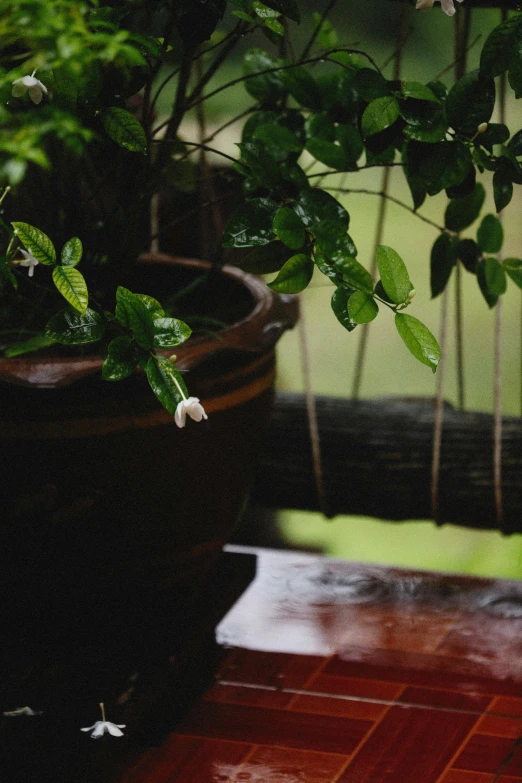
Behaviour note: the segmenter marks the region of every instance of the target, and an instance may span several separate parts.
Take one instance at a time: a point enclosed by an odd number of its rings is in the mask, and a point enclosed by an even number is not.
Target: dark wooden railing
[[[327,509],[330,515],[357,514],[392,520],[432,519],[431,496],[431,475],[434,407],[433,400],[386,398],[355,402],[343,399],[319,396],[316,401]],[[457,411],[447,404],[445,408],[439,483],[438,522],[485,529],[498,528],[494,507],[492,439],[493,426],[492,415],[482,413]],[[318,495],[313,470],[304,395],[280,392],[253,491],[253,500],[264,507],[319,510]],[[503,533],[522,532],[522,419],[507,416],[503,422]]]

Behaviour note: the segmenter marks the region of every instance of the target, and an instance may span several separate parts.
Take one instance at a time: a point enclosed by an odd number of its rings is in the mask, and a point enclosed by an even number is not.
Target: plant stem
[[[308,56],[324,22],[325,21],[335,5],[338,0],[331,0],[327,6],[324,10],[316,26],[313,31],[311,36],[304,49],[301,55],[300,60],[304,60]]]

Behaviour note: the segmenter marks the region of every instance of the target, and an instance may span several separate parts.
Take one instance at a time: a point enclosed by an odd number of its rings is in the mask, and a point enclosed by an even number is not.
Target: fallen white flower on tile
[[[92,726],[80,729],[84,732],[92,731],[90,736],[95,739],[104,735],[102,734],[108,733],[113,736],[123,736],[122,728],[125,728],[125,724],[118,725],[108,721],[97,721]]]
[[[12,86],[12,97],[21,97],[28,92],[33,103],[38,104],[42,101],[43,95],[48,93],[47,87],[39,80],[34,75],[36,71],[33,71],[33,73],[15,80]]]

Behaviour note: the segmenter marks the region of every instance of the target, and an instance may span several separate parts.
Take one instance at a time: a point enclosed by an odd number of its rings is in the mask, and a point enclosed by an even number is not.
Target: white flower
[[[453,0],[441,0],[442,9],[446,14],[450,16],[454,15],[456,10],[454,4]],[[416,9],[426,9],[431,8],[434,4],[435,0],[417,0]],[[463,2],[463,0],[457,0],[457,2]]]
[[[35,70],[33,74],[22,77],[13,82],[12,91],[12,97],[22,97],[27,91],[34,104],[39,104],[42,100],[44,92],[47,96],[48,90],[44,84],[34,76]]]
[[[32,253],[27,251],[21,248],[20,251],[24,257],[25,260],[15,260],[14,264],[15,263],[23,267],[29,267],[28,276],[31,277],[34,275],[34,267],[39,264],[39,261],[34,257]]]
[[[199,401],[199,398],[194,397],[190,397],[187,399],[183,399],[177,406],[175,414],[175,421],[178,427],[182,428],[185,426],[187,413],[194,421],[198,422],[204,419],[208,419],[208,417]]]
[[[42,714],[42,711],[33,711],[30,707],[26,706],[10,711],[4,711],[3,716],[7,717],[30,716],[37,716]]]
[[[123,736],[122,728],[125,728],[125,724],[118,725],[108,721],[95,721],[95,723],[92,727],[81,728],[82,732],[92,731],[91,738],[100,738],[103,734],[108,733],[113,736]]]

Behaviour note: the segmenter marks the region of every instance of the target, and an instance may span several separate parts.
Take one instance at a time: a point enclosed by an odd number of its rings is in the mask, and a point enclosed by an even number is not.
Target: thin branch
[[[234,29],[232,36],[229,36],[229,40],[224,48],[215,59],[206,72],[200,77],[198,82],[186,100],[190,105],[201,92],[205,86],[215,74],[243,35],[245,22],[240,21]],[[247,32],[252,32],[261,25],[256,25]]]
[[[436,75],[431,81],[437,81],[444,75],[448,72],[455,68],[459,61],[457,59]],[[482,37],[482,35],[478,34],[469,45],[465,51],[461,56],[462,57],[474,48],[479,41]]]
[[[335,5],[338,0],[330,0],[328,5],[323,12],[318,22],[313,31],[311,36],[304,49],[301,55],[300,60],[304,60],[308,56],[324,22],[325,21]]]
[[[230,156],[229,155],[209,146],[189,141],[183,141],[182,144],[191,146],[195,148],[214,153],[229,160],[234,163],[238,163],[237,159]],[[172,139],[164,138],[160,140],[154,140],[154,143],[161,144],[171,142],[173,143],[178,142],[178,139]],[[195,150],[193,150],[188,152],[185,156],[182,157],[178,160],[183,160]],[[243,163],[242,165],[247,166]]]
[[[378,196],[382,197],[398,205],[407,210],[424,222],[435,228],[439,231],[445,233],[449,233],[447,229],[419,213],[412,207],[389,194],[386,194],[381,191],[376,191],[368,189],[322,188],[326,191],[340,192],[348,194],[364,194]]]
[[[206,202],[199,205],[195,208],[162,225],[156,234],[151,237],[152,240],[156,240],[167,230],[200,212],[203,209],[212,205],[223,201],[229,197],[227,193],[211,201]]]
[[[353,173],[373,168],[382,168],[383,166],[390,167],[404,167],[405,164],[401,162],[395,162],[393,163],[385,164],[379,163],[375,164],[371,164],[359,167],[353,170]],[[331,169],[333,170],[329,170],[318,172],[308,175],[307,174],[308,178],[317,177],[321,178],[326,176],[338,174],[343,174],[347,173],[346,169],[340,170],[335,170]],[[314,163],[315,166],[315,160]]]
[[[257,106],[252,106],[247,109],[241,112],[237,115],[228,120],[214,131],[213,131],[211,135],[206,137],[203,141],[203,143],[207,143],[211,141],[220,133],[227,128],[240,120],[244,117],[253,112],[257,109]]]

